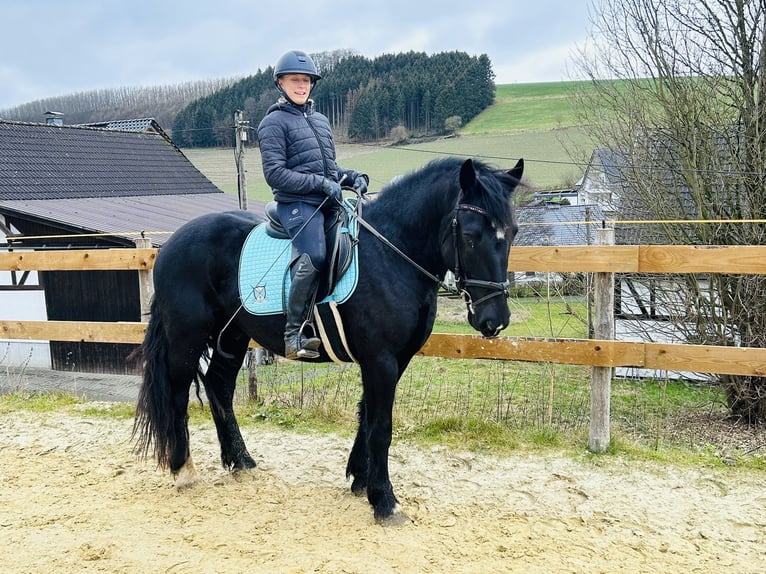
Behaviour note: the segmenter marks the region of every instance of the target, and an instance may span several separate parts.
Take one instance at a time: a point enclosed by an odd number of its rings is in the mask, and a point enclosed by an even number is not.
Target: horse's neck
[[[446,270],[441,258],[441,245],[445,230],[445,222],[451,211],[444,207],[439,207],[443,199],[430,205],[422,202],[404,206],[400,205],[396,206],[395,214],[384,205],[376,206],[376,210],[371,210],[369,220],[371,225],[380,231],[383,236],[394,244],[406,255],[432,273],[441,276]]]

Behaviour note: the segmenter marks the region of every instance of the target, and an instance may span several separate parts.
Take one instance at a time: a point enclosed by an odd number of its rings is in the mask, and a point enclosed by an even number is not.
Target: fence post
[[[613,368],[593,366],[591,370],[591,389],[590,396],[591,400],[589,442],[588,449],[596,453],[602,453],[607,449],[610,443],[610,406],[611,384]],[[594,326],[593,336],[597,339],[612,340],[615,335],[614,312],[614,272],[595,272],[593,284],[594,294],[594,310],[593,314]],[[614,245],[614,228],[603,228],[596,231],[596,245]]]
[[[152,269],[141,269],[138,271],[139,285],[140,309],[142,322],[148,322],[151,302],[154,291]],[[134,241],[136,248],[152,248],[151,240],[142,237]]]

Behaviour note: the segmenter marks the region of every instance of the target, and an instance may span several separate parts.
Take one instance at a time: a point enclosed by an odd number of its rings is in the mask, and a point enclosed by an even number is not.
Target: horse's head
[[[517,231],[510,199],[510,195],[518,184],[523,174],[523,160],[519,160],[514,168],[508,171],[491,169],[479,162],[469,159],[462,164],[459,176],[461,193],[451,217],[450,228],[442,245],[444,260],[453,262],[450,267],[454,273],[458,289],[466,302],[469,324],[487,338],[495,336],[509,324],[510,314],[507,302],[508,292],[507,268],[510,247]]]

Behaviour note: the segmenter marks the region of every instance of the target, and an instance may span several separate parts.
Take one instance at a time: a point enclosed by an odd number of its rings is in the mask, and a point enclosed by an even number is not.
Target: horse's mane
[[[459,173],[465,158],[449,157],[433,160],[420,169],[395,178],[382,189],[369,207],[376,211],[380,208],[390,217],[402,222],[415,218],[423,219],[425,213],[440,216],[453,210],[460,197]],[[509,192],[518,182],[505,171],[493,167],[483,161],[472,159],[477,178],[484,191],[479,198],[471,198],[478,206],[482,207],[500,227],[505,228],[513,225],[513,214],[509,198]],[[425,206],[425,209],[415,209],[416,206]]]

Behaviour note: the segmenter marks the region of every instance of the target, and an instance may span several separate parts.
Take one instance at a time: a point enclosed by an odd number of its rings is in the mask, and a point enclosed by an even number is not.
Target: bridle
[[[500,282],[471,279],[463,276],[462,269],[464,267],[459,238],[460,234],[460,224],[458,216],[459,211],[468,211],[482,215],[492,224],[492,219],[486,210],[470,204],[464,204],[458,203],[454,209],[450,226],[455,260],[455,266],[454,273],[457,290],[453,290],[464,300],[470,313],[474,314],[475,307],[497,296],[509,297],[509,281]],[[490,293],[473,302],[467,287],[476,287],[488,289]]]
[[[485,216],[491,225],[492,219],[486,210],[473,205],[458,203],[453,210],[450,227],[446,230],[442,239],[442,244],[446,241],[451,230],[452,242],[454,253],[455,268],[453,272],[455,276],[455,286],[449,285],[414,261],[386,238],[366,221],[362,217],[360,212],[354,214],[358,222],[377,238],[425,275],[437,283],[446,291],[453,295],[460,296],[465,302],[470,313],[475,315],[475,307],[497,296],[509,297],[509,281],[497,282],[472,279],[462,276],[462,256],[459,238],[459,222],[458,215],[459,211],[469,211]],[[469,287],[477,287],[490,290],[489,294],[473,302],[468,289]]]

